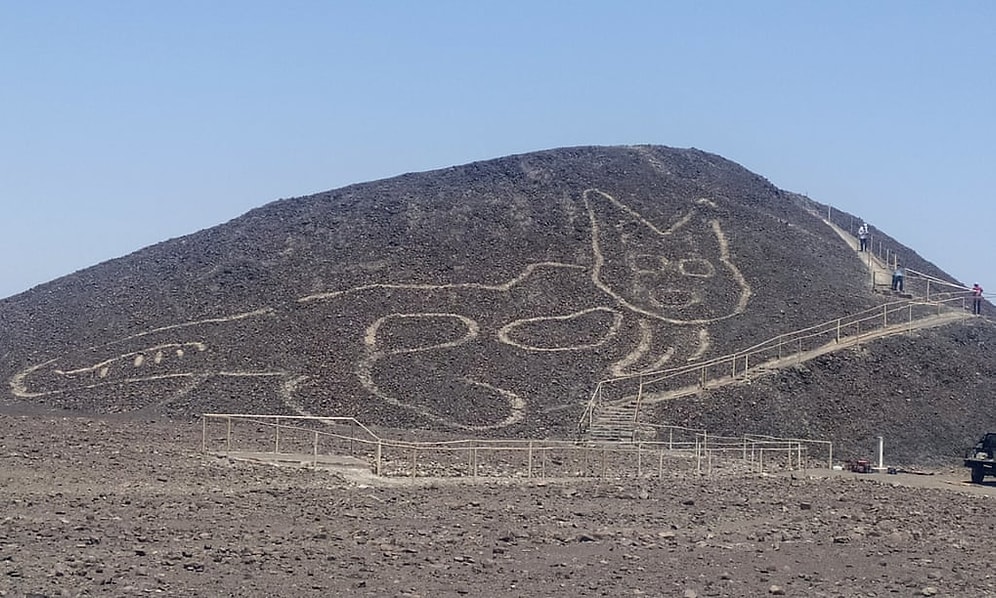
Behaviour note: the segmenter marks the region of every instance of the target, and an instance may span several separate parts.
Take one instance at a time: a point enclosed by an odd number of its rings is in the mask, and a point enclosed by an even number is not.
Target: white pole
[[[884,440],[882,436],[879,436],[879,461],[878,468],[880,471],[884,470]]]

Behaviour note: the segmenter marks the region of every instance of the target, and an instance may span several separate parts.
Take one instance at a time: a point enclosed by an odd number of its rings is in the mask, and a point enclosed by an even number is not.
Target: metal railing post
[[[530,440],[528,445],[527,474],[527,478],[532,478],[533,458],[533,442],[534,441]]]

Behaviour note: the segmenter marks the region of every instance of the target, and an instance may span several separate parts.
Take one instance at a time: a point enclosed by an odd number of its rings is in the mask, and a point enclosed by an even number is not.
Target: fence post
[[[637,476],[638,478],[642,477],[642,442],[637,442]]]
[[[280,421],[279,417],[275,419],[275,436],[274,453],[279,455],[279,443]]]
[[[702,470],[701,465],[701,452],[700,439],[699,435],[696,435],[695,440],[696,469],[700,475]]]
[[[702,442],[703,450],[708,460],[711,456],[708,449],[708,432],[703,430],[702,438]],[[711,470],[711,461],[708,465]]]
[[[883,305],[883,328],[888,326],[887,325],[887,319],[888,305],[886,304],[887,305]]]
[[[231,417],[226,417],[227,423],[226,446],[226,452],[231,452]]]
[[[206,452],[206,417],[202,415],[202,452]]]
[[[411,477],[414,478],[416,477],[417,459],[417,448],[413,446],[412,449],[412,462]]]
[[[472,452],[473,462],[473,477],[476,481],[478,474],[478,450],[475,442],[473,446]]]
[[[732,372],[731,376],[734,380],[736,377],[736,353],[733,353],[731,357],[732,357]]]
[[[528,444],[528,459],[527,474],[527,478],[532,478],[533,453],[533,442],[531,439]]]
[[[839,317],[837,321],[836,332],[836,342],[840,344],[841,336],[841,320]]]
[[[912,333],[913,328],[912,324],[913,320],[912,311],[912,304],[911,302],[908,306],[909,318],[909,326],[908,331],[911,335]]]

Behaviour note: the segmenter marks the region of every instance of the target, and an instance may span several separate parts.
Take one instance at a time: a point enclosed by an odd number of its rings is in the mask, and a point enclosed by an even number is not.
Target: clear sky
[[[781,187],[858,214],[968,284],[979,282],[996,292],[996,116],[996,2],[984,1],[597,1],[278,1],[232,0],[148,2],[55,0],[0,3],[0,244],[0,298],[163,240],[220,224],[268,202],[371,180],[536,150],[575,145],[657,144],[706,150],[736,161]]]

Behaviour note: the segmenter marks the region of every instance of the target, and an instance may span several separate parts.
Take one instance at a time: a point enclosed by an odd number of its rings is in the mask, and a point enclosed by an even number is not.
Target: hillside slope
[[[877,305],[865,268],[852,250],[812,212],[814,204],[723,158],[694,149],[640,146],[566,148],[526,154],[356,185],[306,197],[274,201],[220,226],[164,242],[51,282],[0,302],[0,372],[9,382],[5,405],[48,407],[93,413],[125,412],[184,416],[206,411],[268,412],[355,415],[366,422],[402,428],[427,427],[494,435],[569,436],[595,382],[607,376],[683,364],[728,353],[778,334]],[[731,432],[743,427],[781,434],[844,433],[817,412],[803,422],[765,417],[738,395],[725,401],[736,408],[678,417]],[[990,356],[981,346],[961,346],[958,360],[974,371],[990,372]],[[832,391],[830,382],[797,393],[780,385],[773,391],[789,403]],[[902,368],[903,359],[884,342],[874,348],[885,369]],[[868,378],[868,389],[842,400],[860,402],[888,386]],[[944,274],[899,244],[921,271]],[[960,401],[977,391],[962,385],[943,401]],[[928,347],[945,343],[947,332],[921,335]],[[952,446],[963,441],[952,431],[945,439]]]

